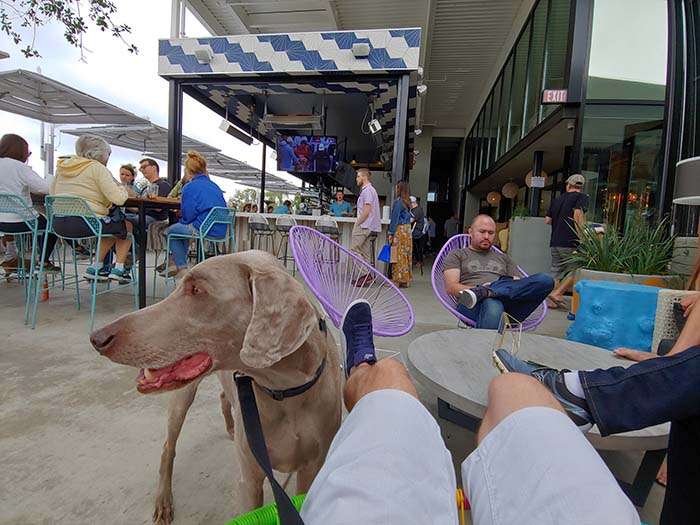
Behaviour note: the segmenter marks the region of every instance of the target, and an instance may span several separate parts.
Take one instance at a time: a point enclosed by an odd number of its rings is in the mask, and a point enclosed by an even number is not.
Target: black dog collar
[[[258,384],[257,386],[264,392],[275,400],[279,401],[299,395],[307,391],[317,382],[325,367],[326,359],[325,356],[320,365],[316,371],[313,378],[305,384],[295,387],[283,390],[276,390],[268,388]]]

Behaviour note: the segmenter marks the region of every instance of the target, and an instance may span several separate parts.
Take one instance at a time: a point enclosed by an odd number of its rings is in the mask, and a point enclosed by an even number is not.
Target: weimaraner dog
[[[273,256],[257,250],[210,258],[195,266],[183,279],[170,296],[145,310],[128,314],[91,334],[91,342],[97,351],[114,362],[142,368],[136,380],[139,393],[151,393],[175,390],[169,405],[167,436],[161,459],[153,520],[158,524],[170,524],[173,518],[172,476],[176,442],[200,380],[217,370],[223,387],[222,406],[228,431],[233,434],[241,475],[238,487],[242,512],[262,505],[264,476],[248,447],[239,410],[235,410],[235,425],[229,410],[236,404],[231,370],[251,376],[272,466],[279,472],[297,474],[297,492],[306,492],[324,461],[328,448],[341,423],[341,373],[339,352],[332,336],[320,321],[320,317],[299,283],[293,279]],[[325,364],[318,380],[308,391],[278,402],[257,386],[281,391],[310,382],[325,359]]]

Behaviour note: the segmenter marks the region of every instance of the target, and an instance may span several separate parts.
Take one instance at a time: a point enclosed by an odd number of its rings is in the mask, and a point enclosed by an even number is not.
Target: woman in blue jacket
[[[388,240],[396,256],[391,265],[391,279],[398,287],[409,287],[412,277],[412,252],[411,219],[409,199],[410,191],[408,183],[400,180],[395,189],[396,199],[392,205],[391,214],[391,220],[388,231]]]
[[[195,151],[188,151],[185,163],[185,171],[187,176],[191,178],[190,182],[182,188],[181,205],[181,218],[179,222],[172,225],[165,231],[166,235],[171,233],[197,236],[199,233],[199,229],[212,208],[217,207],[227,207],[221,188],[208,177],[206,170],[206,161],[202,155]],[[189,248],[190,240],[186,239],[172,239],[170,243],[172,264],[168,271],[167,277],[182,277],[187,269],[187,256]],[[226,224],[217,224],[209,230],[208,237],[223,238],[226,233]]]

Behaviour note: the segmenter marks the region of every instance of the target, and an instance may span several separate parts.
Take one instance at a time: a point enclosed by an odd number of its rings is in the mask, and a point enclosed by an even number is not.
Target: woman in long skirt
[[[408,183],[401,181],[396,186],[395,191],[396,199],[392,205],[391,218],[388,233],[388,240],[392,248],[391,280],[399,287],[408,287],[412,278],[412,249],[411,218],[409,201],[410,191]]]

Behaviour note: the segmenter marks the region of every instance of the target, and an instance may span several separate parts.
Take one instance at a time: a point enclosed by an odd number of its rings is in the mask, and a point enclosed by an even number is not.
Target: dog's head
[[[114,362],[140,368],[137,389],[143,393],[160,392],[179,388],[196,379],[215,370],[250,370],[270,367],[299,348],[318,324],[316,311],[307,298],[302,286],[288,274],[275,257],[261,251],[250,251],[209,259],[195,266],[182,280],[172,294],[162,301],[142,310],[128,314],[91,334],[90,340],[97,351]]]

